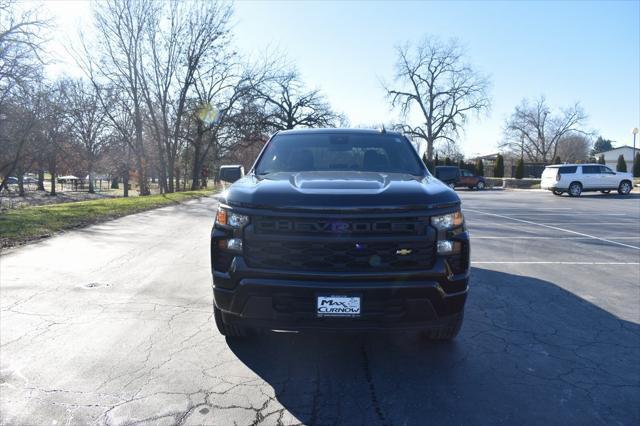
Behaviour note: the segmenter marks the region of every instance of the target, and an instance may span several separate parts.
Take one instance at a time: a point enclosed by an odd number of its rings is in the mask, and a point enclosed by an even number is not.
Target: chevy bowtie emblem
[[[408,255],[412,253],[412,249],[400,249],[396,251],[396,254],[402,256]]]

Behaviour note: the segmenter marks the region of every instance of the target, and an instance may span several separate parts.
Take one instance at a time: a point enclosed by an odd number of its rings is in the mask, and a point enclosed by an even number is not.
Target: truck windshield
[[[426,174],[426,170],[410,143],[404,137],[396,135],[322,133],[318,134],[290,134],[276,135],[269,143],[255,168],[256,174],[261,175],[279,172],[337,171],[358,171],[392,173],[399,173],[422,176]]]

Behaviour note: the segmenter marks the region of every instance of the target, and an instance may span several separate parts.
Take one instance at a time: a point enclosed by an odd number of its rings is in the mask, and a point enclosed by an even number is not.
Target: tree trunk
[[[145,159],[143,140],[142,129],[143,125],[142,116],[139,100],[136,93],[134,93],[134,103],[135,125],[135,144],[136,165],[138,173],[139,195],[142,196],[150,195],[149,189],[147,186],[146,177],[144,167],[144,157]]]
[[[173,193],[177,187],[179,190],[179,186],[175,186],[174,185],[175,163],[175,157],[173,157],[170,153],[168,156],[167,174],[168,176],[168,192]],[[178,179],[176,179],[176,183],[178,181]],[[176,185],[180,185],[177,183],[176,184]]]
[[[93,174],[93,161],[94,160],[90,159],[88,165],[88,172],[89,186],[88,191],[90,194],[94,194],[95,192]]]
[[[45,191],[44,184],[44,171],[43,169],[39,169],[38,172],[38,177],[37,190],[40,191]]]
[[[142,156],[136,153],[136,165],[138,173],[138,177],[139,193],[140,196],[145,196],[150,194],[149,189],[147,186],[146,177],[144,171],[144,164]]]
[[[52,196],[56,196],[56,171],[57,165],[55,161],[56,160],[53,160],[50,165],[51,185],[50,195]]]
[[[24,177],[23,173],[24,173],[22,166],[18,166],[17,171],[18,186],[19,190],[19,194],[20,198],[25,196],[24,183]]]
[[[157,138],[157,143],[159,159],[159,165],[158,169],[159,173],[159,189],[161,194],[163,193],[172,192],[171,187],[170,181],[168,186],[167,184],[167,175],[168,177],[167,168],[168,168],[165,160],[165,156],[162,142],[161,142],[160,138]]]
[[[123,182],[123,197],[127,197],[129,196],[128,192],[129,186],[129,170],[127,169],[128,170],[124,173],[122,178]]]
[[[201,153],[201,147],[199,143],[194,146],[194,152],[192,172],[192,177],[191,190],[195,190],[198,189],[199,183],[201,165],[201,161],[200,157]]]

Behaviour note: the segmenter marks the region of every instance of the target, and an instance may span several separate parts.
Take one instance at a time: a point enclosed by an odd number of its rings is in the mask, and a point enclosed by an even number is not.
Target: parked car
[[[18,178],[16,177],[11,176],[6,179],[6,184],[9,185],[13,185],[18,184]]]
[[[551,165],[546,167],[542,174],[541,184],[541,188],[552,191],[556,195],[561,195],[566,192],[572,197],[576,197],[580,196],[582,192],[591,191],[599,191],[603,193],[608,193],[612,190],[617,190],[619,194],[627,195],[632,189],[632,174],[624,172],[615,172],[608,167],[600,164],[565,164],[561,165]]]
[[[435,166],[435,177],[453,189],[458,181],[460,177],[461,173],[459,168],[455,166]]]
[[[249,336],[255,329],[296,331],[314,329],[341,331],[420,330],[426,338],[444,340],[455,338],[462,324],[470,271],[469,253],[470,245],[458,195],[429,173],[409,140],[400,133],[358,129],[301,129],[277,132],[267,143],[249,173],[235,182],[222,194],[211,234],[211,268],[213,276],[214,319],[220,334],[235,338]]]
[[[476,189],[481,190],[485,189],[486,185],[484,177],[475,175],[471,171],[454,166],[436,166],[435,171],[436,177],[452,188],[459,187],[467,187],[470,189]]]
[[[455,186],[464,186],[470,189],[474,189],[481,190],[485,189],[486,183],[484,177],[476,175],[470,171],[465,169],[460,169],[460,176]]]

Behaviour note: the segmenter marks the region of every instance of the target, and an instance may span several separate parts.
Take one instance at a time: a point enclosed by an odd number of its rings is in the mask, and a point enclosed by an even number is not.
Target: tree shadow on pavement
[[[640,327],[637,322],[625,321],[547,281],[474,267],[465,321],[461,333],[454,342],[424,342],[415,334],[377,334],[273,333],[247,340],[228,340],[229,346],[238,358],[274,388],[276,400],[303,424],[405,425],[436,424],[640,424]]]

